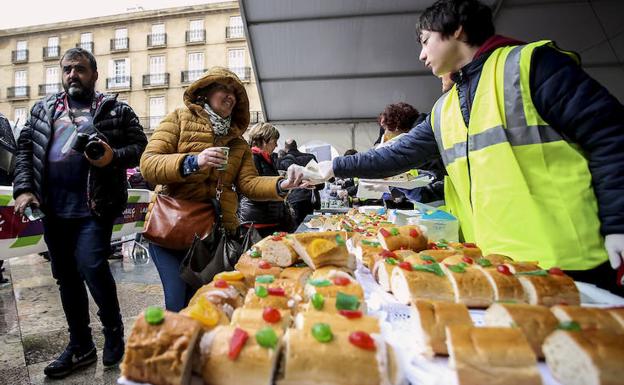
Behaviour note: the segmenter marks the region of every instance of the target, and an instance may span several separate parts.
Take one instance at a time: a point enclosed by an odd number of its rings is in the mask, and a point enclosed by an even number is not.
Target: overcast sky
[[[224,0],[62,0],[58,1],[48,0],[4,0],[2,7],[2,17],[0,17],[0,29],[12,28],[49,23],[53,22],[74,20],[109,15],[125,13],[130,9],[137,10],[138,6],[145,10],[150,10],[187,5],[221,2]]]

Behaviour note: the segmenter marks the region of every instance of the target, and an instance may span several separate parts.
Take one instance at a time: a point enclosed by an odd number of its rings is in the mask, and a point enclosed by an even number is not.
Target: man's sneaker
[[[120,362],[123,357],[124,353],[123,326],[118,327],[110,330],[104,330],[105,339],[103,351],[103,355],[102,359],[103,365],[107,367],[116,365]]]
[[[52,378],[63,378],[70,374],[77,369],[95,363],[97,359],[96,347],[92,347],[90,350],[84,351],[70,345],[65,350],[60,356],[47,366],[45,367],[44,372],[45,375]]]

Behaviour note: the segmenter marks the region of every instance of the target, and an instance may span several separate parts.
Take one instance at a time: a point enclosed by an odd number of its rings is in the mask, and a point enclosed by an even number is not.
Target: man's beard
[[[93,88],[85,87],[81,82],[75,82],[71,85],[64,85],[65,90],[69,96],[75,99],[82,100],[87,100],[92,96],[93,92]]]

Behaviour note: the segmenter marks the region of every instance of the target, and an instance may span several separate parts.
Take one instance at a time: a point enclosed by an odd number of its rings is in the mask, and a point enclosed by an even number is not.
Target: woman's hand
[[[219,167],[228,162],[226,156],[219,147],[212,147],[206,149],[199,153],[197,157],[198,165],[200,169],[206,169],[210,167]]]

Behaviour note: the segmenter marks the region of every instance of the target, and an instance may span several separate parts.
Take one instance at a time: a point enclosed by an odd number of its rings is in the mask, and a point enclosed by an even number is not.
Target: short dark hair
[[[449,38],[461,25],[467,38],[466,43],[472,46],[480,46],[490,37],[495,34],[495,29],[492,18],[492,9],[477,0],[438,0],[421,14],[417,27],[417,38],[420,40],[422,30],[427,30],[441,33],[444,38]]]
[[[357,154],[358,153],[357,150],[353,149],[349,149],[345,151],[344,156],[348,156]]]
[[[408,131],[414,126],[415,122],[419,115],[419,111],[409,104],[407,103],[401,102],[399,103],[387,105],[384,110],[378,117],[380,126],[382,118],[384,119],[384,124],[389,131],[399,131],[403,132]]]
[[[77,48],[72,48],[66,51],[63,55],[59,61],[59,65],[62,66],[62,62],[65,58],[70,59],[74,59],[78,57],[82,57],[86,58],[89,62],[92,70],[97,72],[97,63],[94,55],[90,52],[82,48],[76,47]]]
[[[292,150],[297,150],[298,146],[296,140],[291,138],[292,139],[287,139],[284,146],[287,151]]]

